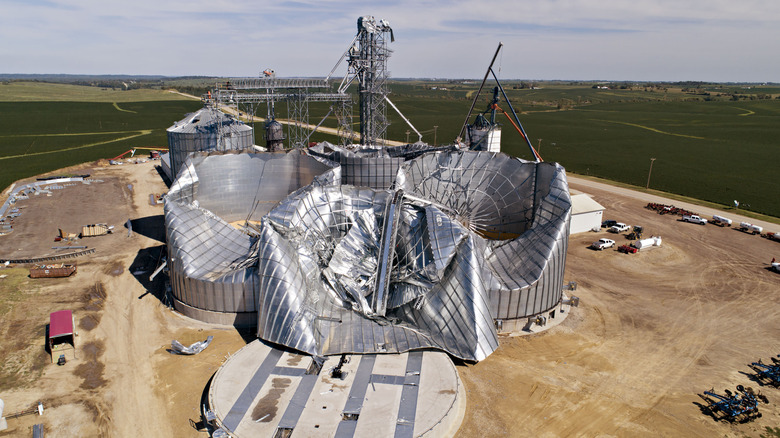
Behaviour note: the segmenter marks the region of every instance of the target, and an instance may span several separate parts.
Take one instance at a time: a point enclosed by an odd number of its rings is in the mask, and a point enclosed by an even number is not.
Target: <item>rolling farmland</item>
[[[780,188],[773,159],[780,148],[780,87],[765,86],[754,90],[732,85],[712,86],[687,92],[680,88],[636,87],[625,89],[597,89],[587,85],[544,83],[534,89],[517,89],[505,82],[506,90],[534,146],[541,144],[540,153],[546,161],[558,161],[571,172],[599,177],[641,187],[646,185],[651,158],[655,158],[649,188],[727,205],[738,199],[742,208],[780,218],[780,203],[776,195]],[[167,147],[165,128],[202,104],[159,90],[146,89],[123,91],[61,84],[15,83],[0,85],[7,92],[0,103],[0,189],[18,179],[101,158],[110,158],[134,147]],[[392,81],[390,98],[422,133],[424,142],[441,144],[451,143],[457,135],[479,84],[475,82]],[[502,151],[529,160],[528,148],[503,115],[496,115],[502,126]],[[406,141],[408,126],[388,107],[388,139]],[[492,92],[488,85],[478,101],[475,112],[484,110]],[[326,110],[313,103],[310,123],[315,124]],[[310,140],[336,141],[332,136],[317,133]],[[287,117],[285,109],[277,108],[279,118]],[[508,112],[509,108],[502,98],[498,104]],[[336,125],[332,115],[325,126]],[[265,110],[258,108],[257,116],[265,116]],[[765,94],[764,99],[756,99],[757,93]],[[409,141],[418,140],[411,131]]]
[[[4,188],[19,179],[82,163],[115,156],[134,147],[167,147],[166,129],[175,121],[181,119],[185,113],[197,110],[200,106],[199,102],[177,99],[164,101],[124,102],[120,104],[105,102],[0,102],[0,188]],[[168,97],[159,92],[162,97]]]

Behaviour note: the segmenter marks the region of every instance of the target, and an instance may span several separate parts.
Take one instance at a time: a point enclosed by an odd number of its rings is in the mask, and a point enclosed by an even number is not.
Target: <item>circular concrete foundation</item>
[[[311,357],[288,351],[283,351],[255,340],[230,357],[216,373],[209,389],[209,406],[215,417],[214,425],[233,437],[279,436],[292,437],[324,436],[343,437],[363,436],[380,437],[441,437],[454,435],[462,421],[466,403],[464,390],[453,363],[445,353],[434,351],[416,351],[400,354],[327,356],[319,372]]]

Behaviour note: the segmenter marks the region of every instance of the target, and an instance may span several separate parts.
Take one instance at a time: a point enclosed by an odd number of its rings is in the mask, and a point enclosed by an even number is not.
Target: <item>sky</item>
[[[762,82],[780,82],[780,1],[772,0],[453,0],[389,0],[382,2],[344,0],[254,1],[242,0],[132,1],[95,0],[0,0],[0,73],[33,74],[113,74],[185,76],[255,77],[269,67],[280,77],[322,77],[328,75],[355,36],[358,17],[368,15],[389,21],[396,40],[388,46],[393,52],[387,64],[392,78],[482,78],[499,42],[505,44],[493,68],[501,79],[564,80]],[[335,74],[343,76],[347,70],[342,63]]]

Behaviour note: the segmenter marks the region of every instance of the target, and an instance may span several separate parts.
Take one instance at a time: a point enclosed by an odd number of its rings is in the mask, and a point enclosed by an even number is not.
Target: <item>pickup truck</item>
[[[631,228],[627,225],[623,223],[618,222],[609,228],[609,231],[613,233],[619,233],[627,231]]]
[[[591,248],[598,250],[602,250],[606,248],[612,247],[615,245],[615,241],[610,239],[602,238],[597,241],[598,242],[594,242],[591,244]]]
[[[697,215],[683,215],[682,220],[682,221],[699,224],[704,225],[706,225],[707,221],[707,220]]]

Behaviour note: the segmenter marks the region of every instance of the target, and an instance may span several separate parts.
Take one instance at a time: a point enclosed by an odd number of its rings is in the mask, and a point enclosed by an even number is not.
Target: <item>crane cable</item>
[[[502,108],[498,106],[499,105],[495,103],[491,105],[491,109],[496,109],[500,111],[508,118],[510,122],[517,131],[521,136],[529,145],[537,161],[543,162],[544,161],[540,155],[532,145],[520,128],[515,122]]]

